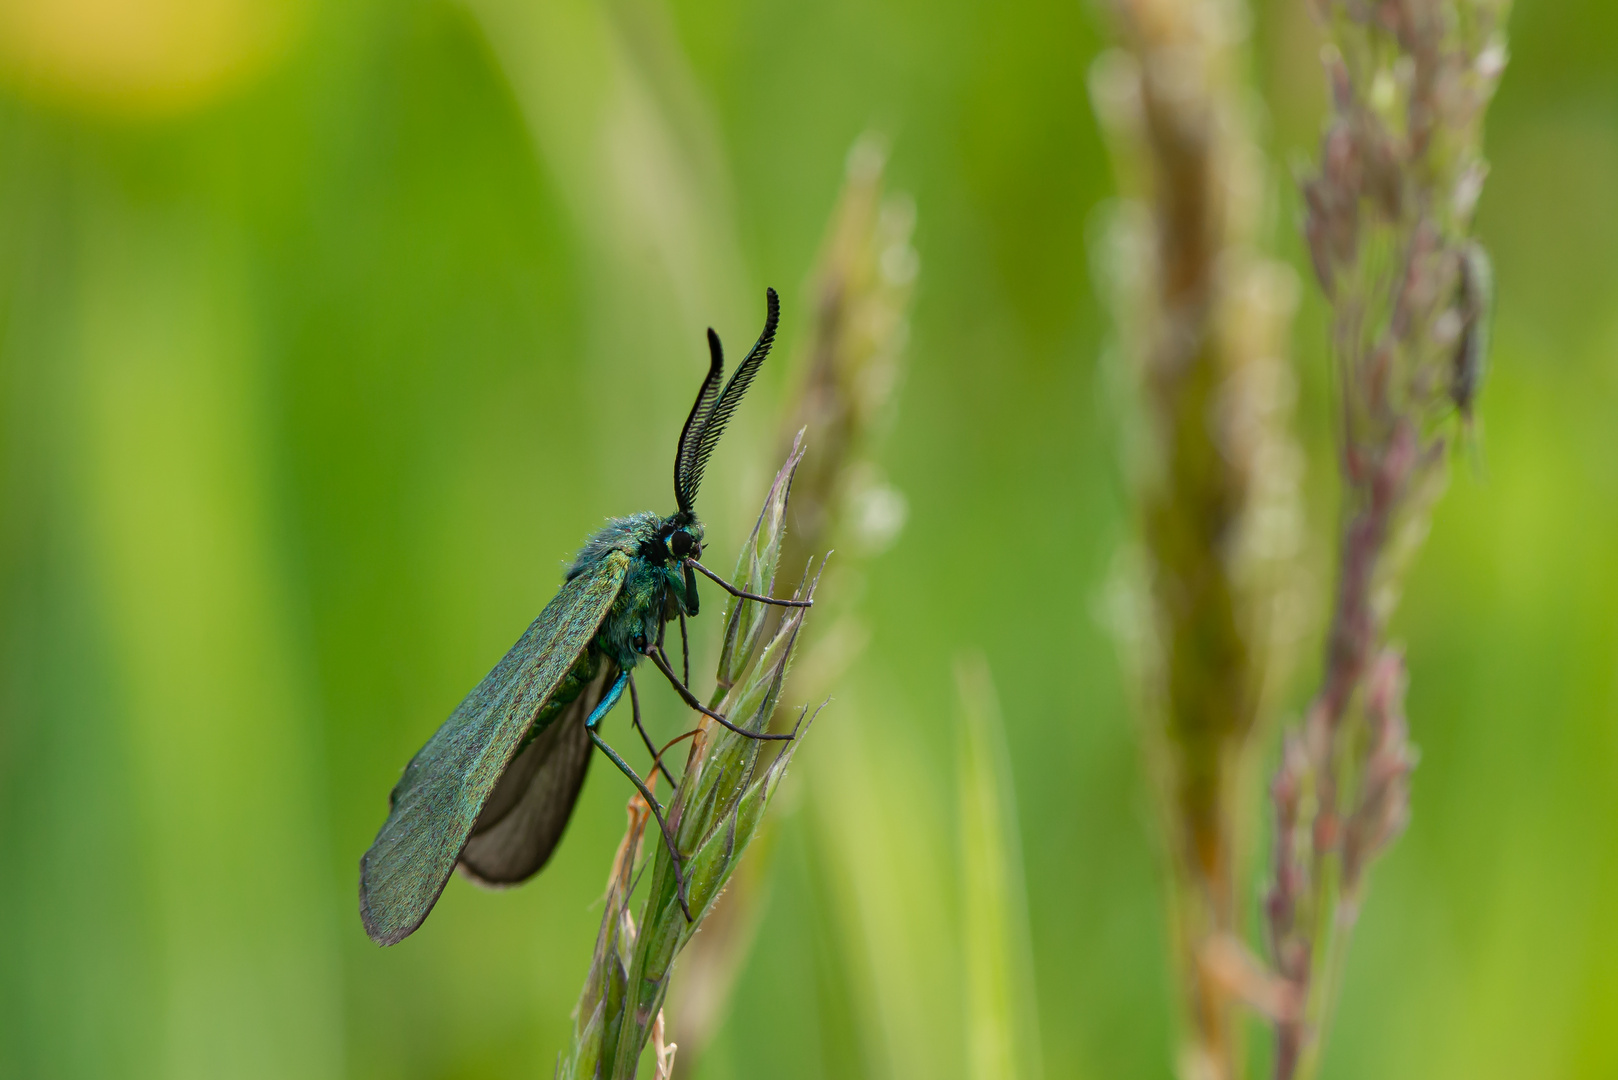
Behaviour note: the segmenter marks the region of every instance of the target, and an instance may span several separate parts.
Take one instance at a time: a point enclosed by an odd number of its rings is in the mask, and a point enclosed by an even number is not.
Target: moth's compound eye
[[[682,531],[677,531],[670,537],[670,547],[677,558],[697,557],[700,552],[700,548],[696,541],[689,533]]]

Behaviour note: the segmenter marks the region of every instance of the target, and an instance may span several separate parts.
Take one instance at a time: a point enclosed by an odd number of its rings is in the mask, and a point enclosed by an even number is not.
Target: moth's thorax
[[[587,541],[568,568],[564,578],[570,580],[614,550],[643,559],[656,567],[677,562],[677,549],[685,548],[692,557],[699,557],[704,531],[702,524],[695,516],[680,511],[666,517],[648,512],[610,520]],[[689,544],[675,536],[682,532],[689,540]]]
[[[703,528],[694,515],[680,512],[664,517],[649,512],[611,520],[587,541],[567,571],[568,580],[616,551],[629,558],[624,582],[595,639],[595,645],[625,670],[632,669],[649,644],[657,639],[661,623],[682,613],[696,615],[698,608],[693,574],[683,563],[680,552],[699,558]]]

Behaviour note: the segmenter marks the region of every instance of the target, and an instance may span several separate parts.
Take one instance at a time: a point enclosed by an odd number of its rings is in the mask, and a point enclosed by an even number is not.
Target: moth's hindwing
[[[593,638],[623,584],[630,556],[615,549],[565,583],[511,650],[466,698],[410,762],[390,797],[390,814],[361,862],[360,907],[367,934],[380,945],[394,944],[414,931],[434,906],[482,810],[529,727]],[[571,710],[564,710],[552,722],[569,717]]]
[[[618,674],[617,664],[602,656],[594,677],[580,692],[508,765],[483,809],[460,856],[458,867],[472,880],[488,888],[518,884],[539,871],[553,852],[571,815],[594,751],[584,723]]]

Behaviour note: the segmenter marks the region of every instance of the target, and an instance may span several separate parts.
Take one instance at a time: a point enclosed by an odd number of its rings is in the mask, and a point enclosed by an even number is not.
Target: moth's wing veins
[[[597,631],[622,586],[629,559],[622,551],[612,551],[565,583],[510,651],[464,700],[409,763],[390,797],[390,814],[361,862],[360,909],[367,934],[381,945],[392,945],[412,933],[435,905],[483,807],[532,722]]]

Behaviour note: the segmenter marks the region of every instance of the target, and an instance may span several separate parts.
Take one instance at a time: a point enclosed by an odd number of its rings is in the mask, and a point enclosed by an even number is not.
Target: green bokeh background
[[[952,776],[958,651],[983,649],[999,689],[1018,812],[1044,1074],[1115,1079],[1171,1075],[1173,1031],[1154,819],[1114,649],[1097,611],[1127,522],[1086,232],[1110,184],[1084,82],[1103,24],[1082,3],[856,3],[369,0],[284,10],[278,42],[237,77],[146,110],[13,70],[0,110],[0,1078],[548,1076],[587,964],[627,786],[598,766],[553,866],[522,890],[486,894],[454,881],[421,933],[385,952],[363,937],[354,878],[401,765],[550,596],[561,562],[604,515],[667,507],[669,455],[714,322],[735,350],[755,333],[763,284],[783,290],[786,358],[805,327],[806,281],[854,138],[872,126],[891,136],[890,184],[915,196],[920,269],[901,404],[881,461],[911,508],[901,540],[871,565],[862,607],[874,635],[804,753],[806,770],[858,759],[856,812],[816,819],[788,790],[764,928],[700,1077],[965,1076]],[[1422,749],[1411,830],[1379,867],[1350,962],[1327,1077],[1611,1077],[1618,1074],[1618,14],[1593,0],[1524,0],[1512,19],[1512,61],[1488,126],[1491,173],[1478,224],[1498,266],[1496,353],[1484,400],[1483,468],[1457,470],[1396,622],[1409,651],[1413,734]],[[1262,135],[1282,175],[1311,151],[1321,115],[1315,40],[1300,0],[1272,0],[1254,12],[1254,74],[1271,108]],[[767,373],[709,474],[705,511],[724,566],[766,484],[772,431],[790,384],[784,361]],[[1332,489],[1320,303],[1306,287],[1295,338],[1316,568],[1328,566]],[[846,898],[861,815],[905,857]],[[1301,270],[1290,184],[1278,179],[1273,236]],[[678,731],[671,696],[652,693],[652,723]]]

